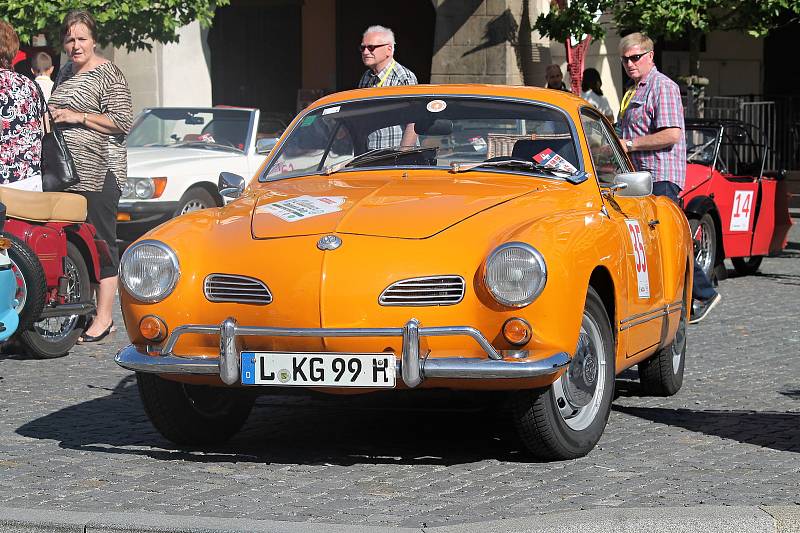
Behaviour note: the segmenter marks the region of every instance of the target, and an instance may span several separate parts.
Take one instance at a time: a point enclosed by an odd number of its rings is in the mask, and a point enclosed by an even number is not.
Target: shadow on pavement
[[[666,425],[684,428],[695,432],[711,435],[781,451],[800,452],[800,413],[787,412],[724,411],[631,407],[614,405],[613,409],[618,412]]]
[[[56,440],[61,448],[103,453],[146,456],[163,461],[280,463],[285,464],[415,464],[447,465],[469,463],[490,459],[519,462],[535,462],[522,452],[500,407],[504,398],[497,395],[443,391],[400,391],[353,396],[305,395],[272,395],[259,397],[245,427],[228,444],[210,449],[188,449],[175,446],[157,433],[145,415],[138,393],[135,379],[132,375],[122,379],[108,395],[70,406],[27,423],[17,429],[17,433],[28,438]]]

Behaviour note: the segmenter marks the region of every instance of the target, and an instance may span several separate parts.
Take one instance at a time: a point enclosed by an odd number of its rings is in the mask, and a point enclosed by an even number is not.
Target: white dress
[[[604,96],[600,96],[590,89],[590,90],[581,93],[582,98],[586,100],[605,115],[609,117],[613,120],[613,112],[607,98]]]

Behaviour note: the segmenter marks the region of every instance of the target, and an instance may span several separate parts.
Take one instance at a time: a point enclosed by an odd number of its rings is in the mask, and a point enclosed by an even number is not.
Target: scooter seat
[[[87,214],[87,202],[84,196],[77,194],[61,192],[41,192],[27,191],[4,187],[0,187],[0,200],[7,208],[6,218],[15,218],[29,221],[44,222],[52,221],[57,222],[80,223],[85,222]]]

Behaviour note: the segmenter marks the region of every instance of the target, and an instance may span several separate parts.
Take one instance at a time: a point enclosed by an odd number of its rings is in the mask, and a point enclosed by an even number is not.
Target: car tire
[[[685,282],[679,325],[673,342],[661,348],[652,356],[638,364],[638,370],[642,394],[650,396],[671,396],[678,392],[682,386],[684,374],[686,353],[686,330],[688,321],[687,310],[691,289]]]
[[[731,258],[734,268],[739,275],[753,275],[758,271],[762,262],[764,256],[752,256],[748,257],[741,257]]]
[[[146,412],[153,425],[161,435],[178,445],[197,445],[201,446],[222,444],[238,432],[246,421],[254,403],[255,397],[238,389],[186,384],[165,379],[153,374],[137,372],[137,382],[141,398]]]
[[[31,327],[39,318],[44,307],[47,290],[45,274],[41,263],[33,250],[20,239],[13,235],[6,233],[2,234],[10,240],[11,244],[8,253],[12,268],[17,280],[17,291],[15,297],[18,301],[16,309],[19,315],[19,321],[17,335]]]
[[[19,339],[23,349],[30,356],[41,359],[57,358],[66,355],[75,344],[82,333],[85,323],[84,317],[77,315],[47,318],[36,322],[22,332]],[[91,288],[88,268],[81,253],[73,243],[67,241],[67,256],[64,264],[65,272],[68,282],[68,303],[82,303],[91,301]]]
[[[689,218],[690,233],[694,243],[694,253],[695,259],[710,281],[714,278],[714,273],[717,262],[717,253],[718,247],[715,221],[710,213],[705,213],[699,218],[695,217]]]
[[[521,440],[530,453],[538,458],[548,460],[566,460],[584,456],[592,450],[602,435],[608,420],[614,395],[615,374],[613,334],[610,321],[602,301],[595,291],[590,287],[586,298],[578,344],[572,361],[566,373],[549,387],[542,389],[523,390],[512,393],[511,408],[513,421]]]
[[[194,187],[185,192],[180,201],[173,215],[175,217],[179,216],[186,213],[198,210],[217,206],[217,203],[209,192],[202,188]]]

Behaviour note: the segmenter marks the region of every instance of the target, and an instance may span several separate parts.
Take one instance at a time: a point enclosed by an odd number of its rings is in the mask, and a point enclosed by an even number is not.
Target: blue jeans
[[[717,292],[713,287],[709,279],[699,265],[695,259],[694,264],[694,271],[692,291],[692,298],[695,299],[705,301],[716,296]],[[676,204],[679,203],[679,194],[681,190],[675,183],[667,181],[657,181],[653,183],[653,194],[659,196],[665,196],[673,200]]]

